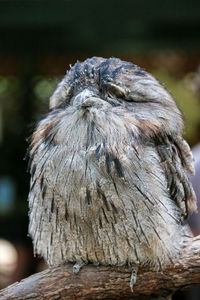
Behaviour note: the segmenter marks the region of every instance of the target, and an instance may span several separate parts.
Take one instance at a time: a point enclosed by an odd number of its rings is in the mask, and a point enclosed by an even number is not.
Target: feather
[[[182,116],[172,97],[162,85],[150,74],[134,64],[115,58],[107,59],[95,57],[77,63],[67,73],[50,99],[51,110],[38,124],[33,134],[29,152],[31,180],[29,195],[29,232],[33,240],[34,252],[43,256],[49,265],[55,265],[79,261],[118,266],[148,266],[153,269],[163,269],[179,255],[183,237],[182,220],[191,212],[196,210],[196,203],[193,190],[187,176],[188,172],[193,172],[193,159],[188,145],[182,136],[183,128]],[[90,105],[83,105],[89,101]]]

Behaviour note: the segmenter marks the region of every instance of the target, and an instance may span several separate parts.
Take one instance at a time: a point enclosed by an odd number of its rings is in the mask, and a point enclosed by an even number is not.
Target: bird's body
[[[58,87],[51,99],[50,104],[52,111],[39,124],[33,135],[30,152],[32,177],[29,196],[30,218],[29,232],[33,239],[35,252],[42,255],[49,265],[57,265],[68,262],[98,263],[104,265],[121,266],[125,265],[136,266],[146,265],[156,269],[163,269],[180,254],[183,232],[182,221],[189,211],[194,211],[196,206],[192,188],[187,177],[187,172],[192,172],[192,159],[189,147],[182,137],[183,124],[181,114],[171,96],[159,82],[151,75],[135,65],[116,59],[106,59],[94,57],[72,67]]]

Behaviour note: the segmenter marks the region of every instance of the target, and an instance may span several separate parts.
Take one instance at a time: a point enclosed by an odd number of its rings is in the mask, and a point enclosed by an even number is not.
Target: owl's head
[[[162,123],[164,127],[168,128],[173,131],[182,130],[182,119],[181,114],[176,105],[172,97],[164,87],[150,74],[138,66],[132,63],[123,61],[117,58],[111,58],[107,59],[98,57],[93,57],[85,60],[83,63],[78,62],[68,71],[52,96],[50,100],[50,107],[52,110],[59,109],[64,109],[72,105],[82,109],[92,107],[106,107],[108,110],[114,107],[124,107],[134,115],[136,119],[152,120],[156,120]]]

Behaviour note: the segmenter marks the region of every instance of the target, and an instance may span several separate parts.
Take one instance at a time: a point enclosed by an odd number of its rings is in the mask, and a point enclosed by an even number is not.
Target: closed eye
[[[106,86],[107,93],[113,95],[118,98],[125,98],[125,94],[126,94],[124,89],[117,85],[110,82],[111,83],[107,83]]]

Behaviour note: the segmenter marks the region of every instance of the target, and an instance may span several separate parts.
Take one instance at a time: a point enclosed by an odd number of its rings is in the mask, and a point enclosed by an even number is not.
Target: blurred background
[[[28,140],[37,122],[48,110],[48,100],[59,81],[64,75],[70,64],[74,64],[77,60],[81,61],[91,56],[116,57],[136,63],[155,75],[172,93],[184,115],[186,125],[184,134],[191,147],[195,147],[196,167],[200,169],[198,145],[200,141],[200,2],[181,0],[167,1],[103,0],[99,1],[83,0],[50,1],[42,0],[0,0],[0,289],[46,267],[42,259],[33,256],[31,239],[27,236],[28,218],[28,208],[27,197],[29,189],[29,175],[27,169],[26,150],[28,146]],[[198,216],[190,222],[195,235],[200,233],[200,220]],[[188,295],[178,293],[173,299],[186,299]],[[199,193],[198,179],[192,178],[196,187],[196,192]],[[197,290],[197,298],[191,296],[187,299],[200,299],[200,295]]]

